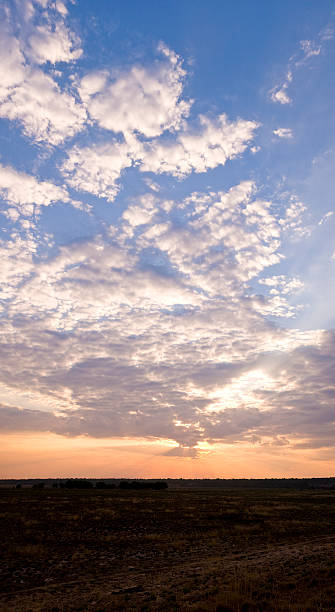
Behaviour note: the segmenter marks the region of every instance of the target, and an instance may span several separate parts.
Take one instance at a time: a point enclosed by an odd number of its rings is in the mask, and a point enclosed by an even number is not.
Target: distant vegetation
[[[148,481],[139,481],[135,480],[130,482],[126,480],[121,480],[118,485],[102,481],[95,482],[95,489],[114,489],[118,488],[123,490],[127,489],[142,490],[164,490],[168,488],[168,484],[163,481],[158,481],[154,482]],[[75,489],[83,490],[86,489],[93,489],[94,485],[91,481],[84,479],[67,479],[69,480],[52,483],[52,488]],[[33,484],[33,488],[40,489],[44,489],[46,483],[40,482]],[[21,485],[16,485],[16,488],[21,487]]]
[[[276,478],[254,479],[239,478],[233,479],[185,479],[181,478],[177,479],[158,479],[155,481],[152,479],[139,479],[133,480],[112,478],[98,479],[73,478],[65,479],[12,479],[0,480],[0,488],[8,487],[21,488],[29,488],[33,487],[38,489],[47,488],[88,489],[149,489],[153,490],[176,489],[277,489],[304,490],[335,490],[335,477],[330,477],[326,478]]]
[[[121,489],[134,489],[139,490],[144,489],[163,490],[168,488],[168,484],[166,482],[162,481],[158,481],[154,482],[146,481],[143,482],[139,481],[134,481],[130,482],[126,481],[121,481],[119,485],[120,490]]]

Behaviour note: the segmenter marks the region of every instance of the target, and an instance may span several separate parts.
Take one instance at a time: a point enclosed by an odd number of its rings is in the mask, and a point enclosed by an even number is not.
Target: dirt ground
[[[0,493],[0,534],[2,546],[0,565],[0,610],[5,611],[130,610],[143,611],[173,610],[225,612],[335,610],[335,491],[213,490],[122,491],[118,490],[64,490],[2,489]]]

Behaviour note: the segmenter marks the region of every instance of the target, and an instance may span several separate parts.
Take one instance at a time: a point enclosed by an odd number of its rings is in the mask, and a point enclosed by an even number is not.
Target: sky
[[[0,7],[0,258],[1,273],[0,372],[0,477],[173,477],[196,478],[334,476],[335,456],[335,194],[334,95],[335,10],[333,2],[245,0],[168,0],[119,1],[5,0]]]

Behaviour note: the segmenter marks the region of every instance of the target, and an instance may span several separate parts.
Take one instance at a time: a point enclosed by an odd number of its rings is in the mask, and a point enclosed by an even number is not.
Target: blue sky
[[[246,456],[260,476],[264,456],[271,474],[286,475],[289,463],[297,473],[327,473],[334,458],[334,273],[335,267],[334,216],[334,19],[333,2],[233,2],[113,2],[14,0],[1,5],[0,56],[1,355],[0,394],[2,432],[7,440],[38,435],[40,444],[50,436],[76,445],[79,439],[94,444],[94,457],[104,457],[101,447],[115,450],[121,476],[125,468],[136,475],[136,461],[130,456],[124,465],[118,454],[123,443],[130,452],[143,444],[143,457],[154,456],[165,473],[182,475],[192,461],[192,474],[240,475],[229,470],[230,458]],[[5,475],[21,474],[26,458],[9,465]],[[108,465],[97,459],[94,469],[102,476]],[[63,442],[55,443],[55,458],[63,453]],[[44,458],[45,473],[50,473],[50,459]]]

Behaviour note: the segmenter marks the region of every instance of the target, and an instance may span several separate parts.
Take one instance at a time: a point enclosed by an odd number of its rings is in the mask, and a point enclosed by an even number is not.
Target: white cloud
[[[42,64],[48,61],[53,64],[60,62],[72,62],[79,58],[82,54],[79,37],[67,26],[66,21],[68,10],[65,3],[59,0],[19,0],[19,12],[16,16],[16,22],[19,16],[19,23],[15,24],[21,29],[20,34],[20,41],[25,54],[31,63]]]
[[[45,25],[37,26],[34,32],[29,39],[29,57],[38,64],[42,64],[48,61],[54,64],[57,62],[68,62],[76,60],[82,55],[82,50],[79,46],[79,42],[72,32],[71,33],[64,23],[57,23],[53,27],[50,25]]]
[[[156,182],[152,180],[148,177],[146,177],[145,176],[144,181],[148,188],[155,192],[159,192],[160,191],[160,187]]]
[[[25,135],[37,142],[45,141],[49,144],[57,145],[83,128],[86,117],[86,112],[70,93],[62,91],[50,75],[45,73],[36,65],[48,60],[52,62],[61,61],[70,61],[79,57],[80,49],[72,48],[73,44],[77,44],[76,39],[66,27],[63,21],[52,26],[49,18],[46,13],[47,25],[35,26],[30,22],[34,16],[33,6],[27,17],[29,24],[24,28],[29,30],[28,42],[23,34],[19,39],[14,36],[12,30],[9,17],[4,18],[1,25],[0,48],[0,117],[21,122]],[[29,58],[30,64],[26,62],[25,55]],[[29,5],[25,4],[26,10]]]
[[[301,51],[296,53],[290,58],[286,76],[282,82],[271,89],[269,93],[270,99],[274,102],[282,104],[290,104],[292,101],[287,92],[289,86],[292,82],[294,78],[296,70],[302,66],[304,66],[310,58],[320,55],[322,47],[322,45],[333,37],[333,31],[329,28],[324,29],[326,30],[320,32],[318,36],[318,42],[309,40],[304,40],[300,41],[300,47]]]
[[[62,164],[62,171],[66,178],[68,183],[77,190],[89,192],[101,197],[106,198],[108,202],[114,200],[120,188],[118,183],[122,170],[133,165],[133,160],[131,152],[127,143],[119,143],[116,140],[108,144],[98,145],[83,148],[75,147],[69,151],[67,160]]]
[[[0,103],[8,94],[9,90],[23,81],[25,72],[24,63],[24,57],[20,49],[19,41],[8,33],[3,23],[0,32]]]
[[[124,143],[113,140],[106,144],[82,148],[75,147],[68,154],[68,159],[62,164],[62,170],[69,184],[77,189],[87,191],[111,201],[115,198],[120,188],[119,181],[122,171],[126,168],[136,164],[142,172],[168,173],[181,178],[193,171],[198,172],[204,172],[221,164],[241,153],[245,150],[253,136],[253,132],[259,126],[255,122],[239,119],[235,122],[229,122],[225,115],[221,115],[217,120],[210,120],[204,116],[200,117],[200,127],[198,131],[185,130],[172,139],[171,144],[165,144],[158,139],[146,144],[142,143],[134,136],[128,135]],[[156,183],[150,183],[150,188],[158,189]]]
[[[157,206],[157,202],[154,196],[148,193],[147,195],[140,197],[137,203],[129,206],[123,214],[122,218],[128,222],[130,226],[135,227],[139,225],[147,224],[152,221],[153,217],[157,211],[156,204]]]
[[[12,410],[8,417],[20,428],[46,429],[69,435],[87,434],[93,436],[144,436],[174,439],[184,448],[191,448],[200,440],[248,441],[250,436],[275,438],[288,430],[294,435],[310,432],[312,442],[319,437],[299,414],[300,407],[315,415],[315,400],[327,399],[327,370],[322,370],[326,359],[332,372],[332,348],[320,333],[282,329],[268,323],[267,316],[291,317],[295,312],[286,299],[301,288],[299,280],[282,274],[268,276],[267,267],[279,260],[282,228],[296,221],[299,210],[298,202],[289,202],[287,213],[282,214],[269,202],[257,198],[256,186],[247,180],[225,192],[195,193],[180,202],[166,202],[151,192],[132,202],[119,223],[103,236],[62,247],[49,259],[32,261],[38,243],[18,235],[0,245],[6,319],[0,350],[3,366],[0,372],[0,399],[10,388],[12,403],[26,392],[51,410],[56,406],[62,406],[62,415]],[[249,281],[254,278],[265,286],[270,296],[250,295]],[[327,414],[318,412],[319,418],[329,425]],[[183,220],[175,224],[176,213],[181,211]],[[313,390],[308,385],[308,375],[313,383]],[[127,239],[129,229],[133,231],[131,240]]]
[[[56,146],[83,128],[86,117],[85,111],[70,94],[61,91],[59,87],[50,76],[37,69],[25,69],[25,80],[12,89],[8,90],[7,96],[0,105],[0,116],[12,120],[18,120],[23,126],[25,134],[37,142],[43,141]]]
[[[23,410],[4,407],[5,416],[23,428],[36,427],[68,435],[168,437],[181,445],[170,453],[194,456],[196,443],[202,440],[248,441],[268,437],[282,441],[284,432],[318,438],[313,427],[322,421],[320,440],[333,420],[333,336],[311,331],[286,330],[268,321],[274,317],[293,317],[298,309],[292,296],[303,288],[300,280],[274,271],[283,257],[280,243],[309,232],[303,221],[304,204],[291,197],[285,210],[258,196],[255,183],[246,180],[226,191],[196,192],[178,201],[158,197],[159,185],[146,176],[142,181],[151,191],[130,201],[114,227],[103,221],[101,234],[59,248],[36,224],[35,215],[41,206],[70,201],[67,189],[0,164],[0,193],[7,205],[4,215],[15,225],[0,243],[1,293],[4,322],[1,328],[0,401],[9,388]],[[210,170],[241,154],[252,141],[258,123],[241,119],[230,122],[224,113],[213,119],[201,115],[199,123],[186,124],[191,103],[182,99],[185,74],[179,56],[161,45],[162,58],[153,65],[116,72],[100,71],[87,74],[78,85],[82,102],[78,104],[73,93],[58,86],[43,63],[74,62],[81,54],[80,43],[63,22],[68,10],[62,1],[39,0],[39,9],[30,1],[22,2],[26,28],[20,42],[7,29],[0,44],[0,116],[21,122],[25,133],[35,141],[58,145],[90,123],[113,132],[109,139],[86,146],[71,146],[61,168],[69,186],[112,201],[119,191],[121,174],[135,164],[142,172],[168,173],[178,178]],[[50,410],[62,406],[62,417],[26,410],[22,398],[25,393]],[[289,103],[288,86],[293,76],[289,71],[283,83],[271,93],[276,102]],[[84,219],[88,206],[77,201],[75,219]],[[292,138],[289,128],[279,128],[273,132],[279,138]],[[305,58],[318,54],[314,46],[304,45]],[[61,65],[53,77],[62,79]],[[265,295],[256,295],[254,286],[260,287]]]
[[[1,280],[0,301],[5,300],[12,299],[17,295],[18,287],[23,280],[27,279],[31,275],[34,266],[33,257],[37,248],[36,242],[29,234],[24,238],[17,233],[13,233],[9,240],[0,240],[0,262]]]
[[[300,279],[296,278],[289,279],[283,275],[279,275],[270,277],[260,279],[260,283],[271,287],[270,292],[276,295],[281,293],[285,294],[289,294],[298,291],[302,289],[304,285]]]
[[[187,129],[178,134],[174,142],[166,144],[158,141],[149,144],[144,148],[143,161],[140,167],[141,171],[149,171],[157,173],[169,173],[175,176],[182,177],[192,172],[204,172],[221,164],[224,165],[227,160],[235,157],[244,151],[253,137],[253,133],[258,126],[256,122],[239,119],[235,122],[230,122],[224,113],[215,120],[210,120],[204,116],[200,116],[200,130]]]
[[[290,97],[288,96],[287,91],[287,86],[285,83],[281,88],[277,89],[271,93],[271,100],[274,102],[278,102],[281,104],[288,104],[292,101]]]
[[[67,190],[52,183],[47,181],[38,181],[34,176],[18,171],[11,167],[0,165],[0,196],[10,204],[16,205],[21,213],[30,216],[35,207],[46,206],[54,202],[59,201],[67,202],[69,198]],[[31,205],[35,206],[32,209]]]
[[[140,66],[135,66],[127,72],[120,73],[114,78],[106,72],[91,73],[83,78],[79,88],[79,92],[83,101],[86,105],[90,116],[103,128],[128,135],[137,132],[149,138],[157,137],[165,130],[178,129],[184,117],[188,115],[191,103],[181,99],[185,72],[182,67],[178,56],[161,44],[159,50],[165,58],[153,68],[147,68]]]
[[[321,46],[310,40],[302,40],[304,41],[300,41],[300,45],[304,53],[304,59],[308,59],[310,57],[317,56],[319,55],[321,50]]]
[[[318,223],[318,225],[321,225],[328,221],[328,219],[329,219],[334,215],[334,211],[329,211],[324,215],[323,216]]]
[[[282,139],[289,139],[293,138],[293,134],[291,129],[289,128],[279,128],[274,130],[273,129],[273,134]]]
[[[310,227],[305,224],[303,215],[306,210],[305,204],[299,201],[297,197],[292,196],[289,198],[289,202],[283,217],[279,219],[279,223],[284,230],[290,232],[298,238],[310,235],[311,231]]]

